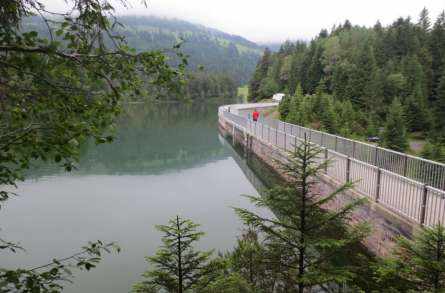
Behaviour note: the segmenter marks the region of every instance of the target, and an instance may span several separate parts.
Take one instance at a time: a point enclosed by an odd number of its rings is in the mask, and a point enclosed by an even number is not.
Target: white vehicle
[[[276,101],[277,102],[281,102],[285,95],[286,94],[281,93],[277,93],[273,95],[272,100]]]

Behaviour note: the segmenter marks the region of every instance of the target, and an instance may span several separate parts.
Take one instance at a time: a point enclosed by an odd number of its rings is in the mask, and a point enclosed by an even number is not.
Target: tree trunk
[[[178,248],[177,252],[178,260],[178,293],[183,293],[183,281],[182,262],[181,241],[181,235],[179,232],[178,236],[177,241],[178,239]],[[178,231],[180,231],[179,216],[177,216],[177,225]]]
[[[305,156],[303,159],[302,165],[301,192],[302,190],[301,199],[300,222],[300,238],[299,242],[300,247],[298,250],[299,254],[298,273],[298,292],[303,293],[305,287],[301,279],[303,278],[305,269],[304,267],[305,249],[305,220],[306,212],[305,214],[306,196],[308,191],[307,188],[307,146],[306,142],[307,138],[305,133],[305,144],[304,148],[305,148],[304,152]]]

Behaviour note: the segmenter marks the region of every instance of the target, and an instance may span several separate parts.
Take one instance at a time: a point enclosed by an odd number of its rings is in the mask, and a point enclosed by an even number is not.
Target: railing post
[[[275,129],[275,139],[276,137],[275,142],[275,146],[278,146],[278,129],[279,128]]]
[[[338,139],[338,138],[336,135],[335,138],[334,150],[337,151]]]
[[[287,148],[286,145],[287,147],[286,142],[286,132],[284,132],[284,149],[286,152]]]
[[[428,193],[428,189],[426,184],[424,184],[423,187],[422,201],[421,205],[420,218],[420,223],[423,227],[425,223],[426,210],[427,200]]]
[[[244,140],[245,143],[244,148],[244,157],[247,158],[248,158],[249,146],[249,137],[250,135],[246,132],[247,133]]]
[[[321,132],[320,146],[321,145],[323,148],[324,144],[324,132]]]
[[[380,168],[377,168],[377,177],[376,190],[375,201],[378,202],[379,202],[380,195],[381,183],[381,176],[382,172]]]
[[[379,167],[378,164],[378,147],[375,147],[375,156],[374,165],[378,167]]]
[[[355,153],[356,155],[356,143],[354,140],[353,142],[352,157],[355,158],[356,158]]]
[[[265,140],[264,139],[263,133],[264,129],[264,125],[262,122],[261,127],[261,139]]]
[[[327,164],[328,158],[328,149],[326,146],[324,149],[324,154],[325,164],[324,169],[326,170],[324,170],[327,175],[328,169],[328,162]]]
[[[408,157],[405,153],[404,158],[404,163],[403,172],[403,176],[406,177],[407,173],[407,165],[408,161]]]
[[[350,172],[351,160],[349,156],[347,157],[346,168],[346,182],[350,182]]]
[[[233,122],[232,127],[232,144],[235,145],[235,125]]]

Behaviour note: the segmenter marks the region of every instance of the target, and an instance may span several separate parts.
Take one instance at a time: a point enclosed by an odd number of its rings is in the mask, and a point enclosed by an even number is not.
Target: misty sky
[[[148,7],[141,5],[139,0],[127,0],[133,6],[128,9],[115,5],[119,14],[153,15],[179,18],[212,27],[233,34],[237,34],[257,42],[274,42],[289,39],[311,39],[323,28],[329,29],[335,24],[343,23],[345,19],[349,19],[353,24],[372,26],[378,20],[385,25],[390,23],[400,16],[405,17],[409,16],[417,21],[418,15],[422,8],[427,6],[433,23],[437,16],[445,7],[445,0],[309,0],[224,0],[220,1],[212,0],[147,0]],[[43,0],[50,8],[59,9],[67,4],[63,0]]]

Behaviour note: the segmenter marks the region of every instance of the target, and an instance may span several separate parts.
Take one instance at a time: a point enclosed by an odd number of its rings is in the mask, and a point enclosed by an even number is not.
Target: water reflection
[[[147,267],[144,257],[152,254],[160,243],[159,234],[154,228],[154,224],[164,224],[174,215],[179,214],[201,224],[207,235],[199,245],[205,249],[227,250],[233,246],[242,225],[230,207],[251,208],[251,204],[239,194],[258,194],[231,155],[231,150],[223,146],[218,139],[217,122],[217,104],[201,104],[189,105],[167,104],[154,106],[140,105],[130,105],[119,121],[116,140],[113,144],[97,146],[91,143],[83,146],[79,170],[70,174],[63,173],[54,166],[36,167],[28,176],[33,179],[20,184],[17,192],[21,195],[8,201],[6,208],[0,211],[1,234],[10,240],[19,242],[28,250],[24,253],[0,255],[0,262],[4,267],[31,266],[43,264],[55,257],[70,255],[87,242],[99,239],[106,241],[117,241],[123,248],[123,252],[117,256],[107,256],[98,268],[88,273],[77,274],[73,285],[68,286],[65,292],[73,293],[80,292],[114,293],[128,292],[132,284],[140,279],[140,275]]]
[[[88,174],[103,175],[159,174],[172,170],[177,170],[195,167],[210,162],[226,158],[228,154],[221,145],[215,133],[217,126],[217,111],[218,103],[200,103],[186,104],[172,103],[152,104],[143,103],[126,105],[122,114],[118,121],[115,141],[110,144],[97,145],[92,141],[82,145],[81,156],[77,171],[72,172],[76,175],[84,175]],[[33,170],[28,173],[28,178],[37,178],[45,176],[65,173],[58,166],[50,165],[35,164]]]

